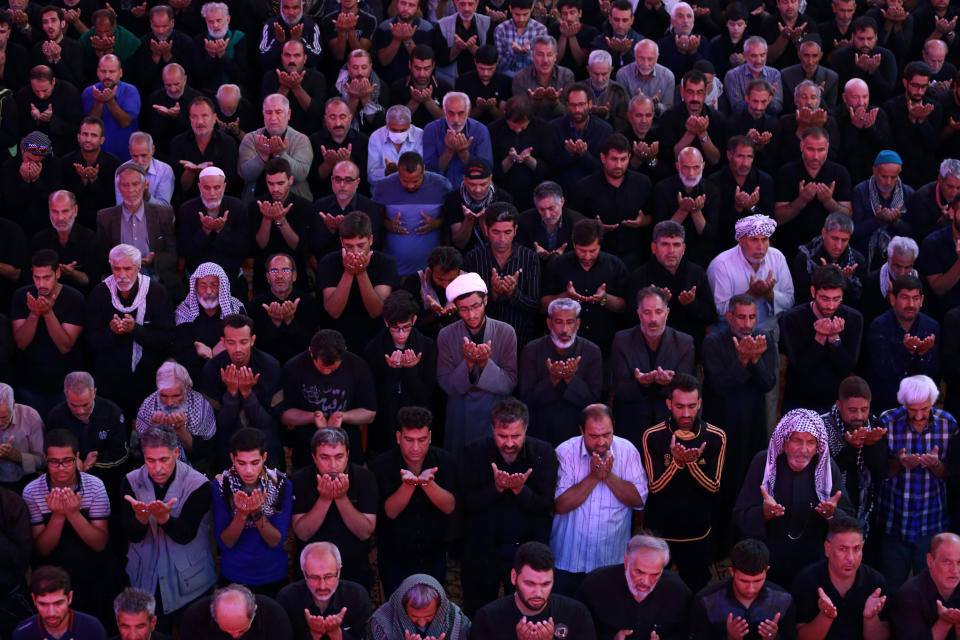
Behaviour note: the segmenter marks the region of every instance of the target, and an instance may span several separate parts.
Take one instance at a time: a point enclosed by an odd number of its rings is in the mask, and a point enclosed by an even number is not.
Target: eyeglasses
[[[410,332],[414,326],[412,322],[408,324],[400,325],[388,325],[389,331],[399,333],[403,333]]]
[[[286,275],[291,273],[294,271],[290,268],[273,268],[268,270],[268,274],[273,275],[283,274]]]
[[[350,184],[359,180],[359,177],[352,177],[332,176],[332,182],[336,184]]]
[[[47,459],[47,463],[49,467],[63,468],[67,468],[73,466],[76,462],[76,457],[72,457],[68,458],[64,458],[60,459],[50,458]]]
[[[314,575],[304,574],[305,580],[315,583],[327,583],[336,582],[339,577],[339,572],[334,574],[318,575]]]
[[[51,151],[51,146],[35,143],[26,143],[22,145],[22,150],[28,152],[40,155],[45,155]]]
[[[462,313],[474,312],[484,307],[485,306],[484,302],[477,302],[472,305],[466,306],[457,306],[457,312]]]

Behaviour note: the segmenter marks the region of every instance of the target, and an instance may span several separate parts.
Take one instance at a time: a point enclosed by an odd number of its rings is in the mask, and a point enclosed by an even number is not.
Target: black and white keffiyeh
[[[200,306],[196,291],[196,283],[199,279],[212,275],[217,276],[219,281],[219,290],[218,288],[220,317],[236,313],[245,313],[244,305],[236,298],[231,296],[231,292],[229,280],[225,272],[218,264],[211,262],[206,262],[199,265],[189,278],[189,291],[186,297],[176,309],[176,325],[194,321],[199,316]]]
[[[766,465],[762,483],[770,496],[774,496],[776,477],[777,458],[783,453],[785,444],[794,432],[810,433],[816,437],[818,459],[815,471],[815,489],[819,499],[824,502],[831,497],[830,458],[827,433],[822,418],[816,412],[806,409],[794,409],[783,416],[771,436],[767,452]]]
[[[261,511],[265,517],[271,516],[283,509],[284,492],[287,488],[287,479],[284,473],[272,468],[264,468],[253,490],[261,489],[265,495]],[[235,506],[233,500],[233,494],[240,492],[251,494],[245,488],[243,482],[233,467],[216,476],[216,481],[220,484],[223,498],[230,513],[235,513]],[[245,528],[251,528],[256,526],[255,522],[248,518],[244,525]]]

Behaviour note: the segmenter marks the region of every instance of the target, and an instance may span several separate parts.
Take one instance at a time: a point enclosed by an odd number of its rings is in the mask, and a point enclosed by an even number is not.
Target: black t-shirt
[[[328,419],[334,412],[362,408],[376,411],[377,405],[373,379],[368,366],[363,359],[351,352],[345,353],[339,367],[327,376],[319,372],[310,357],[308,350],[288,360],[283,370],[284,407],[313,412],[321,410]],[[294,469],[310,465],[310,440],[315,430],[314,423],[297,426],[290,434]],[[359,451],[361,442],[353,442],[353,448]],[[352,429],[351,439],[356,438],[356,431]]]
[[[828,185],[835,181],[833,199],[837,202],[852,202],[852,193],[849,173],[842,165],[829,160],[825,161],[816,177],[810,177],[801,159],[783,165],[776,177],[776,202],[791,202],[796,199],[799,193],[799,184],[801,180],[807,183],[813,182]],[[775,238],[776,244],[784,254],[788,262],[791,262],[799,246],[814,237],[820,236],[823,223],[829,213],[818,199],[814,198],[789,222],[781,224],[778,228],[779,238]]]
[[[18,378],[20,384],[31,390],[44,393],[56,393],[61,390],[64,376],[71,371],[83,369],[83,358],[79,338],[72,349],[66,354],[62,354],[54,343],[48,332],[44,319],[39,317],[34,338],[26,348],[18,353],[18,359],[20,371]],[[82,294],[68,285],[63,285],[53,305],[53,313],[61,324],[68,324],[83,327],[85,323],[85,311],[86,303]],[[18,290],[13,294],[11,313],[11,321],[26,319],[30,313],[26,303],[26,296],[28,292],[36,298],[38,294],[35,286],[31,285]]]
[[[334,543],[341,552],[345,574],[365,573],[369,571],[369,540],[360,540],[347,527],[336,504],[332,503],[321,526],[308,541],[298,541],[298,549],[311,542],[326,541]],[[349,478],[349,486],[347,497],[356,509],[363,514],[376,514],[378,506],[378,495],[375,478],[372,472],[356,464],[349,463],[347,471]],[[317,468],[312,465],[295,472],[292,476],[294,495],[292,515],[296,515],[308,513],[320,496],[317,491]]]
[[[952,226],[938,229],[929,235],[922,241],[920,254],[915,265],[919,273],[927,277],[945,273],[958,261]],[[960,304],[960,286],[955,285],[941,296],[944,309],[950,309]]]
[[[876,570],[864,564],[859,567],[854,584],[844,596],[840,595],[830,579],[827,560],[823,560],[806,568],[799,573],[793,584],[792,594],[794,599],[798,624],[810,623],[820,612],[818,604],[819,599],[818,588],[822,588],[837,609],[838,615],[833,621],[825,638],[829,640],[853,640],[863,637],[863,611],[867,598],[879,587],[886,596],[886,579]],[[886,618],[886,608],[880,612],[881,617]]]
[[[73,415],[65,401],[52,408],[46,418],[46,429],[66,429],[75,435],[79,441],[79,458],[85,458],[90,451],[98,451],[97,466],[106,465],[126,459],[128,452],[126,426],[123,412],[120,407],[107,398],[96,398],[88,423],[82,422]],[[98,475],[96,465],[91,473]]]
[[[374,459],[369,467],[376,477],[381,506],[378,522],[379,549],[395,555],[404,554],[412,557],[428,558],[445,551],[449,517],[436,507],[421,488],[416,488],[408,504],[396,518],[388,518],[382,509],[386,500],[401,487],[400,470],[409,468],[402,457],[398,446]],[[453,455],[444,450],[431,445],[424,459],[422,470],[438,467],[434,480],[442,488],[456,495],[456,470]]]
[[[354,278],[346,304],[339,318],[332,320],[332,327],[340,331],[346,340],[348,348],[359,353],[375,332],[383,326],[381,318],[371,318],[364,305],[358,284]],[[374,250],[366,271],[373,286],[386,285],[395,290],[400,286],[396,260],[387,254]],[[324,288],[336,288],[344,272],[342,251],[333,251],[322,258],[319,263],[317,275],[317,287],[322,298]]]
[[[602,284],[606,284],[606,292],[610,295],[621,297],[625,294],[623,289],[628,273],[623,260],[612,254],[601,251],[589,271],[585,271],[572,250],[551,260],[546,267],[542,294],[546,296],[559,294],[565,291],[568,283],[572,282],[577,292],[586,296],[594,295]],[[582,304],[578,335],[597,344],[603,353],[608,353],[617,325],[618,314],[613,312],[607,307],[592,303]],[[632,306],[628,301],[627,308]]]
[[[500,103],[512,97],[512,82],[510,77],[498,72],[493,75],[489,83],[485,85],[480,80],[475,70],[459,75],[455,83],[455,90],[466,93],[474,99],[481,98],[487,99],[495,97]],[[489,117],[485,111],[479,121],[488,125],[493,122],[493,118]]]
[[[554,623],[555,637],[583,640],[595,640],[596,633],[590,612],[583,604],[572,598],[554,593],[549,596],[543,611],[534,615],[523,615],[516,605],[516,595],[512,594],[489,603],[476,612],[471,627],[470,634],[471,640],[501,640],[516,636],[516,627],[523,616],[528,622],[535,623],[552,618]],[[566,633],[561,632],[565,626]]]
[[[313,640],[304,615],[305,608],[312,615],[321,615],[325,616],[338,614],[345,606],[347,610],[341,628],[344,640],[360,640],[363,635],[370,612],[370,599],[366,589],[357,583],[347,580],[340,580],[325,609],[321,610],[311,595],[309,587],[303,579],[282,588],[275,599],[285,610],[290,619],[293,632],[293,640]]]

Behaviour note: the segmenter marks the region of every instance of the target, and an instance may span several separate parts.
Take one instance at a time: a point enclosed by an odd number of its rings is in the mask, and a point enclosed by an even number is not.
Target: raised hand
[[[832,518],[836,511],[840,499],[842,495],[841,491],[838,491],[828,499],[819,503],[815,508],[815,509],[820,515],[826,519]]]
[[[767,491],[764,485],[760,485],[760,489],[763,500],[762,506],[763,516],[765,521],[769,520],[773,518],[783,516],[785,512],[784,506],[778,503]]]

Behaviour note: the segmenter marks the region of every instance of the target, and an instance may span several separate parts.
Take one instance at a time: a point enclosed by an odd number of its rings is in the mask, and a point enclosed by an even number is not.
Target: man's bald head
[[[952,545],[957,548],[960,548],[960,537],[956,534],[948,532],[944,532],[934,536],[931,540],[929,548],[929,554],[936,559],[937,551],[942,545],[947,544]]]

